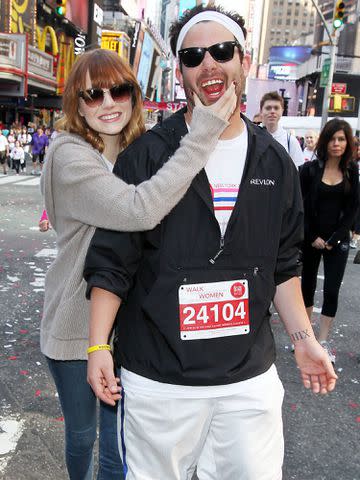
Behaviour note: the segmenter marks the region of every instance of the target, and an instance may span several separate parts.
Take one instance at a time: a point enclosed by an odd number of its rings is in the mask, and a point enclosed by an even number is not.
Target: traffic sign
[[[330,58],[326,58],[323,63],[320,80],[320,87],[326,87],[328,83],[329,78],[330,66],[330,62],[331,64]]]
[[[332,88],[331,93],[334,94],[346,94],[347,86],[347,84],[345,83],[332,83]]]

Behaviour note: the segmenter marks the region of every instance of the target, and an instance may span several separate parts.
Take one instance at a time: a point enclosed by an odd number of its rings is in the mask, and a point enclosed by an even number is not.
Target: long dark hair
[[[353,157],[354,147],[353,136],[351,127],[347,121],[337,118],[335,118],[327,122],[320,134],[319,138],[317,142],[316,151],[317,158],[325,163],[326,163],[327,159],[327,152],[328,144],[335,133],[340,130],[344,131],[347,142],[346,150],[345,151],[341,158],[339,166],[344,175]]]

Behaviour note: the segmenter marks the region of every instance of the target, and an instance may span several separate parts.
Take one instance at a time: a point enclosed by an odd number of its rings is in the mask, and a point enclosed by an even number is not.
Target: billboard
[[[142,48],[140,61],[137,74],[137,78],[140,85],[143,96],[145,97],[147,90],[150,71],[151,68],[154,49],[154,44],[152,39],[148,32],[145,32]]]
[[[10,77],[11,81],[2,83],[1,92],[1,96],[16,96],[21,97],[27,95],[26,59],[26,53],[27,47],[25,34],[10,34],[0,33],[0,73],[3,74],[5,78]]]
[[[310,59],[312,47],[310,46],[277,46],[270,48],[269,71],[268,78],[272,79],[297,80],[297,66]]]

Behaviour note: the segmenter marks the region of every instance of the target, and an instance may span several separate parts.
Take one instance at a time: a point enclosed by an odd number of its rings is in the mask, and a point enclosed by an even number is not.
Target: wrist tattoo
[[[308,331],[308,329],[293,333],[290,336],[293,342],[294,342],[305,339],[306,338],[310,338],[310,334]]]

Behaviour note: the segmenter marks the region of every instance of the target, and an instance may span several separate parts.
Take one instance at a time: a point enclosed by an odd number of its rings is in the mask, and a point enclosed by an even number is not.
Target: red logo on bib
[[[235,282],[231,287],[230,291],[233,297],[237,298],[241,298],[244,294],[245,292],[245,288],[243,284],[239,282]]]

